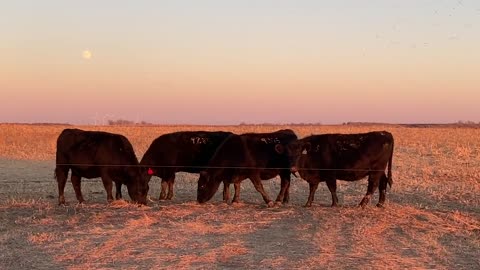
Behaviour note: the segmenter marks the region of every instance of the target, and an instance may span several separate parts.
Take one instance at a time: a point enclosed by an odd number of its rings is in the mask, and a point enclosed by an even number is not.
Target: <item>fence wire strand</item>
[[[154,168],[183,168],[206,169],[240,169],[263,170],[289,170],[292,168],[282,167],[267,167],[245,166],[215,166],[179,165],[146,165],[136,164],[132,165],[126,164],[96,164],[74,163],[57,163],[56,166],[80,166],[103,167],[131,167]],[[366,172],[364,171],[379,172],[386,170],[370,169],[359,169],[337,168],[308,168],[298,167],[297,170],[303,170],[326,171],[353,171]]]

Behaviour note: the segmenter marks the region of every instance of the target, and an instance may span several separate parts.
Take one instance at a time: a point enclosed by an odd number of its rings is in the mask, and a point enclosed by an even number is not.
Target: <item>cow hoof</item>
[[[376,207],[377,206],[379,208],[384,208],[384,204],[382,203],[377,203]]]
[[[369,202],[369,200],[368,199],[364,199],[360,202],[359,206],[363,208],[365,208],[365,207]]]
[[[267,204],[268,207],[273,207],[275,205],[273,201],[269,201]]]
[[[282,206],[282,202],[280,201],[276,201],[275,204],[275,206],[281,207]]]
[[[305,208],[309,208],[313,205],[312,204],[308,204],[308,203],[304,205]]]

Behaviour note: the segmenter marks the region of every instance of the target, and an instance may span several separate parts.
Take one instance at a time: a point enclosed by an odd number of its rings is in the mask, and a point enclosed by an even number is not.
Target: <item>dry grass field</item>
[[[338,192],[340,207],[330,208],[330,193],[323,183],[318,191],[312,208],[301,207],[307,200],[308,184],[300,179],[292,179],[290,204],[268,209],[249,181],[242,182],[242,204],[228,205],[221,202],[221,191],[217,193],[210,203],[200,205],[196,203],[196,175],[183,173],[178,174],[175,186],[175,197],[171,202],[157,201],[161,182],[156,177],[150,184],[150,197],[154,200],[142,208],[122,200],[107,204],[105,192],[100,180],[83,180],[82,187],[87,203],[78,206],[71,184],[67,184],[66,192],[67,206],[57,206],[56,182],[53,178],[56,138],[65,126],[41,126],[0,124],[0,269],[216,269],[231,268],[254,269],[322,269],[326,268],[367,269],[480,269],[480,129],[455,127],[416,128],[400,126],[219,126],[113,127],[85,126],[80,128],[88,130],[101,130],[123,134],[130,139],[140,159],[153,139],[162,134],[182,130],[228,130],[236,133],[273,131],[280,128],[292,128],[300,137],[320,133],[354,133],[375,130],[388,130],[395,136],[395,150],[393,162],[393,188],[387,190],[387,201],[383,209],[376,208],[377,193],[370,205],[364,209],[356,207],[366,191],[366,179],[352,183],[339,182]],[[274,198],[280,187],[279,179],[264,182],[267,192]]]

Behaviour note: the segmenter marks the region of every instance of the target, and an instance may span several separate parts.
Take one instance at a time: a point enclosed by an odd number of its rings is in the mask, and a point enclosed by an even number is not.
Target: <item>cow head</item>
[[[305,142],[302,140],[297,140],[292,142],[287,145],[286,150],[288,156],[290,168],[291,172],[295,175],[296,172],[298,172],[301,162],[305,155],[309,155],[308,154],[311,149],[311,143],[309,142]]]
[[[140,168],[140,172],[142,180],[143,183],[148,185],[153,175],[154,176],[155,176],[157,172],[157,168],[153,168],[155,167],[145,165],[141,165]]]
[[[135,202],[146,205],[147,203],[147,197],[149,189],[148,183],[142,173],[143,169],[137,166],[133,166],[128,169],[128,178],[129,180],[125,183],[127,187],[128,192],[131,199]]]
[[[200,203],[204,203],[210,200],[214,195],[218,189],[219,188],[220,182],[215,180],[207,171],[201,171],[200,173],[200,177],[198,182],[197,195],[197,201]]]

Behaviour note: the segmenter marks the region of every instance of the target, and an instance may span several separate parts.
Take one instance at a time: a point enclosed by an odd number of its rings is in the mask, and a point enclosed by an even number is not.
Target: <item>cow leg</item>
[[[109,203],[113,201],[112,188],[113,188],[112,179],[109,175],[105,174],[103,174],[101,178],[105,189],[107,193],[107,200]]]
[[[67,168],[61,168],[57,167],[55,170],[55,176],[57,181],[58,187],[59,196],[58,199],[59,205],[61,205],[65,204],[65,202],[64,191],[67,180],[68,172],[69,169]]]
[[[165,199],[169,200],[172,200],[174,194],[173,191],[173,187],[175,179],[175,175],[174,175],[168,179],[168,191],[167,198]]]
[[[81,177],[77,175],[73,174],[73,172],[72,171],[71,180],[72,184],[76,195],[76,197],[79,203],[83,203],[84,201],[84,199],[81,190]]]
[[[384,174],[383,174],[380,180],[379,189],[379,203],[378,201],[377,207],[383,207],[386,197],[386,190],[388,182],[388,179],[386,175]]]
[[[274,204],[271,200],[268,195],[265,191],[261,182],[261,178],[259,176],[255,176],[251,178],[250,178],[255,188],[262,196],[266,204],[270,207],[274,206]]]
[[[161,191],[159,196],[159,200],[165,200],[167,196],[166,195],[167,189],[168,187],[168,183],[166,179],[162,178],[161,183]]]
[[[317,181],[313,182],[309,182],[310,189],[310,193],[306,205],[305,203],[305,207],[311,207],[313,202],[315,193],[318,187],[319,182]]]
[[[378,188],[380,179],[383,173],[382,171],[381,174],[376,173],[372,173],[369,175],[368,182],[367,192],[363,199],[362,200],[359,205],[362,207],[365,207],[369,202],[375,190]]]
[[[227,183],[227,181],[223,181],[223,188],[224,186],[223,193],[223,201],[226,203],[228,203],[230,199],[230,183]]]
[[[289,181],[288,186],[286,189],[285,194],[283,201],[283,203],[289,203],[289,193],[290,183]]]
[[[334,207],[337,206],[338,200],[338,198],[336,192],[337,187],[337,183],[336,179],[328,179],[326,182],[326,183],[328,187],[330,192],[331,192],[332,200],[332,205],[330,206]]]
[[[122,199],[121,187],[122,185],[121,181],[117,180],[115,183],[116,187],[116,200]]]
[[[240,182],[235,182],[234,184],[234,188],[235,192],[234,193],[234,197],[232,201],[232,203],[239,203],[240,201],[240,191],[241,187]]]
[[[279,193],[276,199],[276,204],[280,204],[283,202],[285,202],[285,197],[288,192],[288,191],[290,184],[290,178],[288,177],[281,177],[281,188]],[[288,198],[287,201],[288,203]]]

